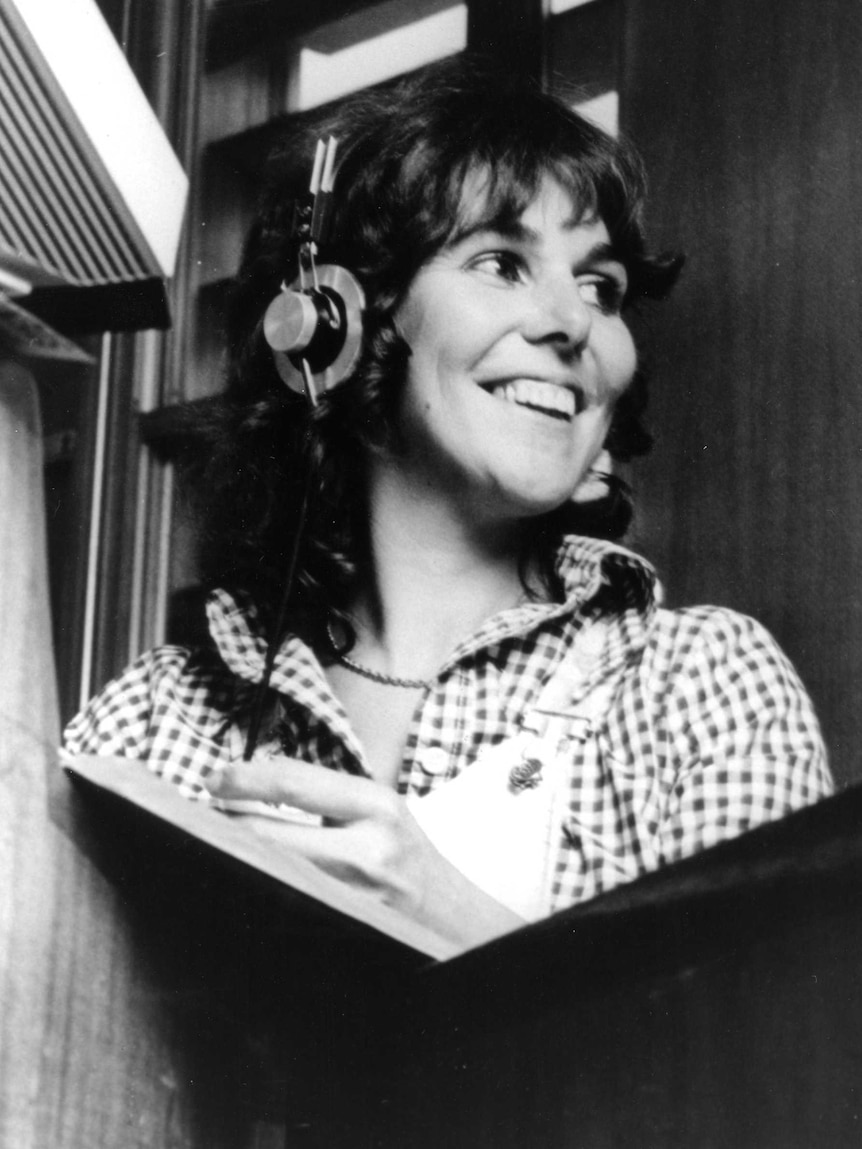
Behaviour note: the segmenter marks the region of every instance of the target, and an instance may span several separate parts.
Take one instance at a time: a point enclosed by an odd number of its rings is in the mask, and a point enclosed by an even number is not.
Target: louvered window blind
[[[34,284],[65,283],[84,286],[119,283],[172,274],[188,182],[112,35],[92,0],[0,0],[0,270]]]

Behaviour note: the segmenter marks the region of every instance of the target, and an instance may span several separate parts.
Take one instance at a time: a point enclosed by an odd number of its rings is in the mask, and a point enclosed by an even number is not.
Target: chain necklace
[[[333,652],[337,660],[347,669],[379,684],[408,689],[425,689],[432,686],[433,680],[413,679],[390,676],[372,669],[361,664],[339,650],[331,629],[331,623],[327,620],[326,627],[326,633]]]

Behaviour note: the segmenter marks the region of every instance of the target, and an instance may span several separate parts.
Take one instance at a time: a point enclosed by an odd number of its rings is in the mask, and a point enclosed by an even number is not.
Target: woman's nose
[[[570,274],[534,284],[523,330],[525,338],[532,342],[549,343],[564,349],[581,350],[589,336],[594,315],[583,298],[578,284]]]

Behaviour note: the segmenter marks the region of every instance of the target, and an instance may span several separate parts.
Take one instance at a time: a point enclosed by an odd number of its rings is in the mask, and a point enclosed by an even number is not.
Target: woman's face
[[[549,177],[512,232],[469,230],[420,268],[396,317],[397,327],[412,351],[400,421],[406,448],[397,465],[429,494],[432,490],[456,501],[457,505],[494,518],[517,518],[546,512],[568,500],[603,446],[616,400],[630,382],[636,366],[635,345],[619,311],[627,287],[626,269],[612,251],[606,226],[598,219],[573,217],[570,196]]]

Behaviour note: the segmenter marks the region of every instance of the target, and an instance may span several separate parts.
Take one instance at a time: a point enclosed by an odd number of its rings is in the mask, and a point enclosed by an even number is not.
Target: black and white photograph
[[[852,1149],[862,1141],[862,4],[840,0],[0,0],[0,1149]]]

